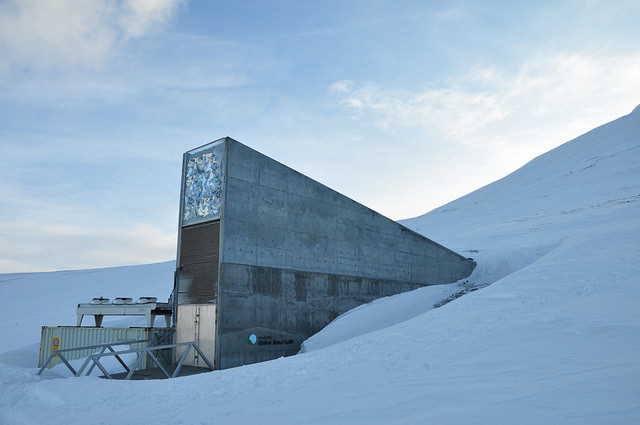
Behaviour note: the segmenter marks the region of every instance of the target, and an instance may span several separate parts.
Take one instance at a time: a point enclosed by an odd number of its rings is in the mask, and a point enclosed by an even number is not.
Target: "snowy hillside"
[[[114,296],[169,295],[173,264],[62,273],[0,275],[0,288],[7,302],[0,312],[0,329],[5,343],[0,349],[0,424],[88,424],[265,423],[532,424],[640,424],[640,155],[640,107],[631,114],[596,129],[536,159],[509,176],[423,216],[403,223],[454,250],[477,260],[478,266],[467,283],[419,290],[378,301],[345,314],[307,342],[307,353],[269,362],[166,381],[108,381],[93,377],[79,378],[35,377],[35,361],[40,325],[74,324],[76,303],[97,295]],[[435,309],[435,305],[456,291],[491,284]]]

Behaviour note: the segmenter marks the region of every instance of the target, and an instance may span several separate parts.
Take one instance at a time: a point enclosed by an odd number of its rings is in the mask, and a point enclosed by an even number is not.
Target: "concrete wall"
[[[338,315],[362,303],[427,285],[453,282],[468,276],[475,266],[473,262],[303,175],[231,139],[227,139],[221,223],[218,295],[218,339],[216,359],[219,369],[276,358],[298,352],[302,341],[321,329]],[[246,341],[252,333],[258,336],[257,344],[251,345]]]

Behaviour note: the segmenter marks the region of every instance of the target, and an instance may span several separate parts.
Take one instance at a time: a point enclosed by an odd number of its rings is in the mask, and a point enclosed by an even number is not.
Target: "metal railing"
[[[127,341],[115,343],[108,343],[90,346],[54,350],[44,364],[39,370],[36,375],[41,375],[53,358],[58,357],[76,377],[90,375],[93,370],[96,366],[102,371],[105,377],[113,379],[111,375],[100,361],[104,357],[115,357],[127,374],[124,380],[129,380],[133,375],[145,355],[149,357],[158,367],[167,378],[174,378],[178,375],[192,347],[197,352],[208,366],[210,370],[214,370],[214,368],[207,358],[194,342],[189,342],[161,345],[152,345],[153,339],[145,340]],[[174,349],[180,347],[186,347],[186,348],[172,374],[169,373],[159,360],[156,354],[159,350]],[[81,350],[87,350],[89,349],[99,349],[99,351],[88,356],[77,372],[65,357],[64,353]],[[138,356],[130,368],[120,356],[134,353]],[[113,347],[125,345],[141,344],[146,343],[144,347],[133,348],[117,351]],[[89,368],[86,367],[93,362]]]

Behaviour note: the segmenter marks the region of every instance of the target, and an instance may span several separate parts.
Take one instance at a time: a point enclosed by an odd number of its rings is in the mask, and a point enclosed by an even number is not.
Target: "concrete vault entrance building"
[[[173,295],[177,342],[195,340],[217,370],[276,358],[297,353],[303,341],[321,329],[341,313],[377,298],[407,291],[428,285],[450,283],[467,277],[475,267],[475,263],[256,151],[230,138],[224,138],[184,153],[181,194],[176,279]],[[195,355],[188,362],[193,365],[202,365]]]

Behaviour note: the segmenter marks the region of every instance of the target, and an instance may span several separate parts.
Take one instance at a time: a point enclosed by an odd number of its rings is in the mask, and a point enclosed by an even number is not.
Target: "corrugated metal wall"
[[[106,328],[84,327],[48,327],[44,326],[42,328],[40,349],[38,367],[41,367],[51,354],[53,350],[53,342],[54,338],[58,338],[59,344],[59,349],[72,348],[118,342],[149,339],[153,337],[155,332],[166,332],[167,328]],[[64,355],[66,359],[71,360],[85,358],[99,350],[79,350],[66,353]],[[49,364],[49,368],[61,363],[60,358],[54,358]],[[146,355],[138,369],[144,369],[147,363]],[[145,344],[134,344],[131,348],[139,348]]]
[[[215,221],[182,228],[179,257],[180,276],[178,296],[178,304],[197,304],[216,303],[217,299],[218,265],[219,260],[220,220]]]

